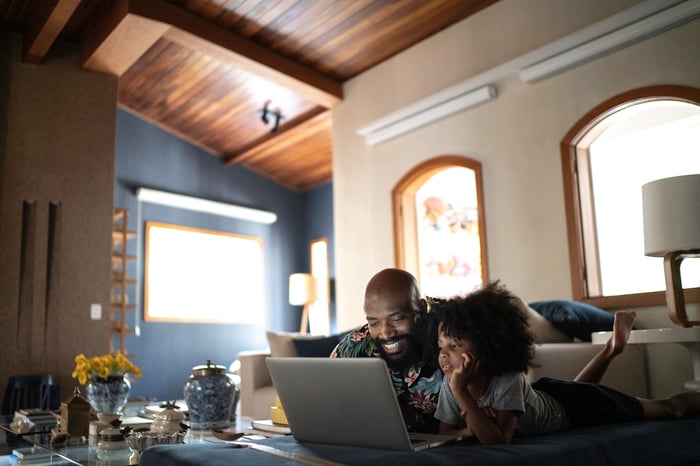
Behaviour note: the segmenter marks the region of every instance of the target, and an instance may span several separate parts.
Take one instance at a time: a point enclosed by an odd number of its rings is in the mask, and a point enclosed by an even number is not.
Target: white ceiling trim
[[[648,0],[635,6],[489,70],[386,115],[358,129],[357,134],[363,137],[367,145],[375,145],[453,114],[496,98],[497,92],[494,83],[515,76],[528,83],[541,80],[674,27],[700,16],[700,0]]]
[[[489,85],[477,89],[473,89],[460,95],[452,96],[447,100],[439,103],[432,107],[421,109],[419,112],[409,115],[393,124],[378,128],[366,134],[365,139],[366,143],[370,145],[374,145],[392,138],[401,134],[423,126],[450,115],[466,109],[471,108],[496,98],[497,92],[494,86]]]
[[[656,12],[651,16],[636,21],[623,27],[605,32],[602,36],[592,39],[585,39],[586,41],[537,63],[526,67],[520,71],[519,76],[521,80],[528,83],[537,81],[631,44],[645,38],[659,33],[700,15],[700,0],[688,0],[664,10]]]

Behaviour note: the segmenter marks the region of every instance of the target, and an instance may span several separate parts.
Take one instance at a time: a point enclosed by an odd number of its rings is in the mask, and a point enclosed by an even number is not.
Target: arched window
[[[442,156],[424,162],[414,168],[397,183],[392,192],[396,266],[415,274],[425,295],[437,297],[447,297],[466,293],[488,281],[481,170],[481,163],[468,158],[457,156]]]
[[[607,309],[665,304],[663,259],[644,256],[641,193],[641,185],[657,179],[700,172],[700,89],[678,86],[652,86],[623,93],[604,102],[589,112],[572,127],[561,142],[561,151],[567,219],[573,298]],[[687,302],[700,302],[700,273],[699,260],[684,261],[682,272],[690,289],[685,292]]]

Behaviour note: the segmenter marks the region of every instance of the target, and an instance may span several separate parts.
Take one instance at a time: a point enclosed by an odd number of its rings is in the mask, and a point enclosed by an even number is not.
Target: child
[[[465,437],[475,437],[483,444],[509,443],[515,434],[533,436],[588,425],[649,419],[679,418],[691,412],[700,412],[700,392],[682,393],[664,400],[652,400],[633,397],[597,383],[612,359],[624,349],[635,317],[635,313],[619,312],[615,315],[613,338],[573,381],[543,378],[531,385],[525,380],[525,373],[532,364],[534,341],[519,299],[496,282],[463,298],[454,298],[434,307],[433,313],[437,327],[440,366],[445,375],[435,416],[440,422],[440,432]]]

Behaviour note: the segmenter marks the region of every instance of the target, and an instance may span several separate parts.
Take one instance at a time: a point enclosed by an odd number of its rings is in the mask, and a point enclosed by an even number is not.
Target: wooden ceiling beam
[[[251,144],[252,147],[237,154],[229,154],[226,158],[226,165],[241,163],[254,159],[271,150],[276,151],[290,149],[296,145],[303,142],[311,135],[316,134],[320,131],[330,128],[331,124],[331,113],[329,110],[321,111],[316,110],[311,114],[298,118],[298,122],[289,122],[289,126],[279,133],[265,137],[264,140],[258,140]]]
[[[161,37],[239,68],[272,81],[326,108],[332,108],[342,101],[342,86],[340,82],[273,51],[267,49],[250,40],[214,24],[164,0],[118,0],[86,40],[82,51],[83,68],[113,74],[120,76]]]
[[[24,37],[24,61],[35,64],[39,63],[46,54],[74,12],[81,0],[48,0],[39,3],[40,6],[35,14],[31,18]]]
[[[231,50],[228,46],[219,44],[229,41],[212,42],[211,38],[205,38],[178,28],[172,28],[165,34],[166,38],[189,49],[194,50],[273,82],[296,93],[325,108],[333,108],[342,101],[342,84],[282,56],[256,45],[259,49],[247,56]]]
[[[171,25],[171,29],[167,31],[166,38],[190,49],[195,50],[272,81],[326,108],[331,108],[342,102],[342,83],[297,62],[285,56],[268,49],[247,38],[232,32],[171,3],[164,0],[140,0],[132,3],[130,11],[135,14]]]
[[[104,73],[120,76],[125,72],[169,29],[168,25],[136,15],[130,12],[131,1],[127,0],[119,0],[113,4],[110,10],[103,16],[83,43],[81,51],[81,59],[83,68]]]

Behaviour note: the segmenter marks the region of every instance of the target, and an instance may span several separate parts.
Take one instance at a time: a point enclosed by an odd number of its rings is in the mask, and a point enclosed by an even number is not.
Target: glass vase
[[[131,386],[129,380],[123,376],[109,376],[105,379],[98,377],[93,377],[89,379],[85,386],[86,392],[86,397],[94,410],[103,413],[120,413],[123,407],[126,405]]]

